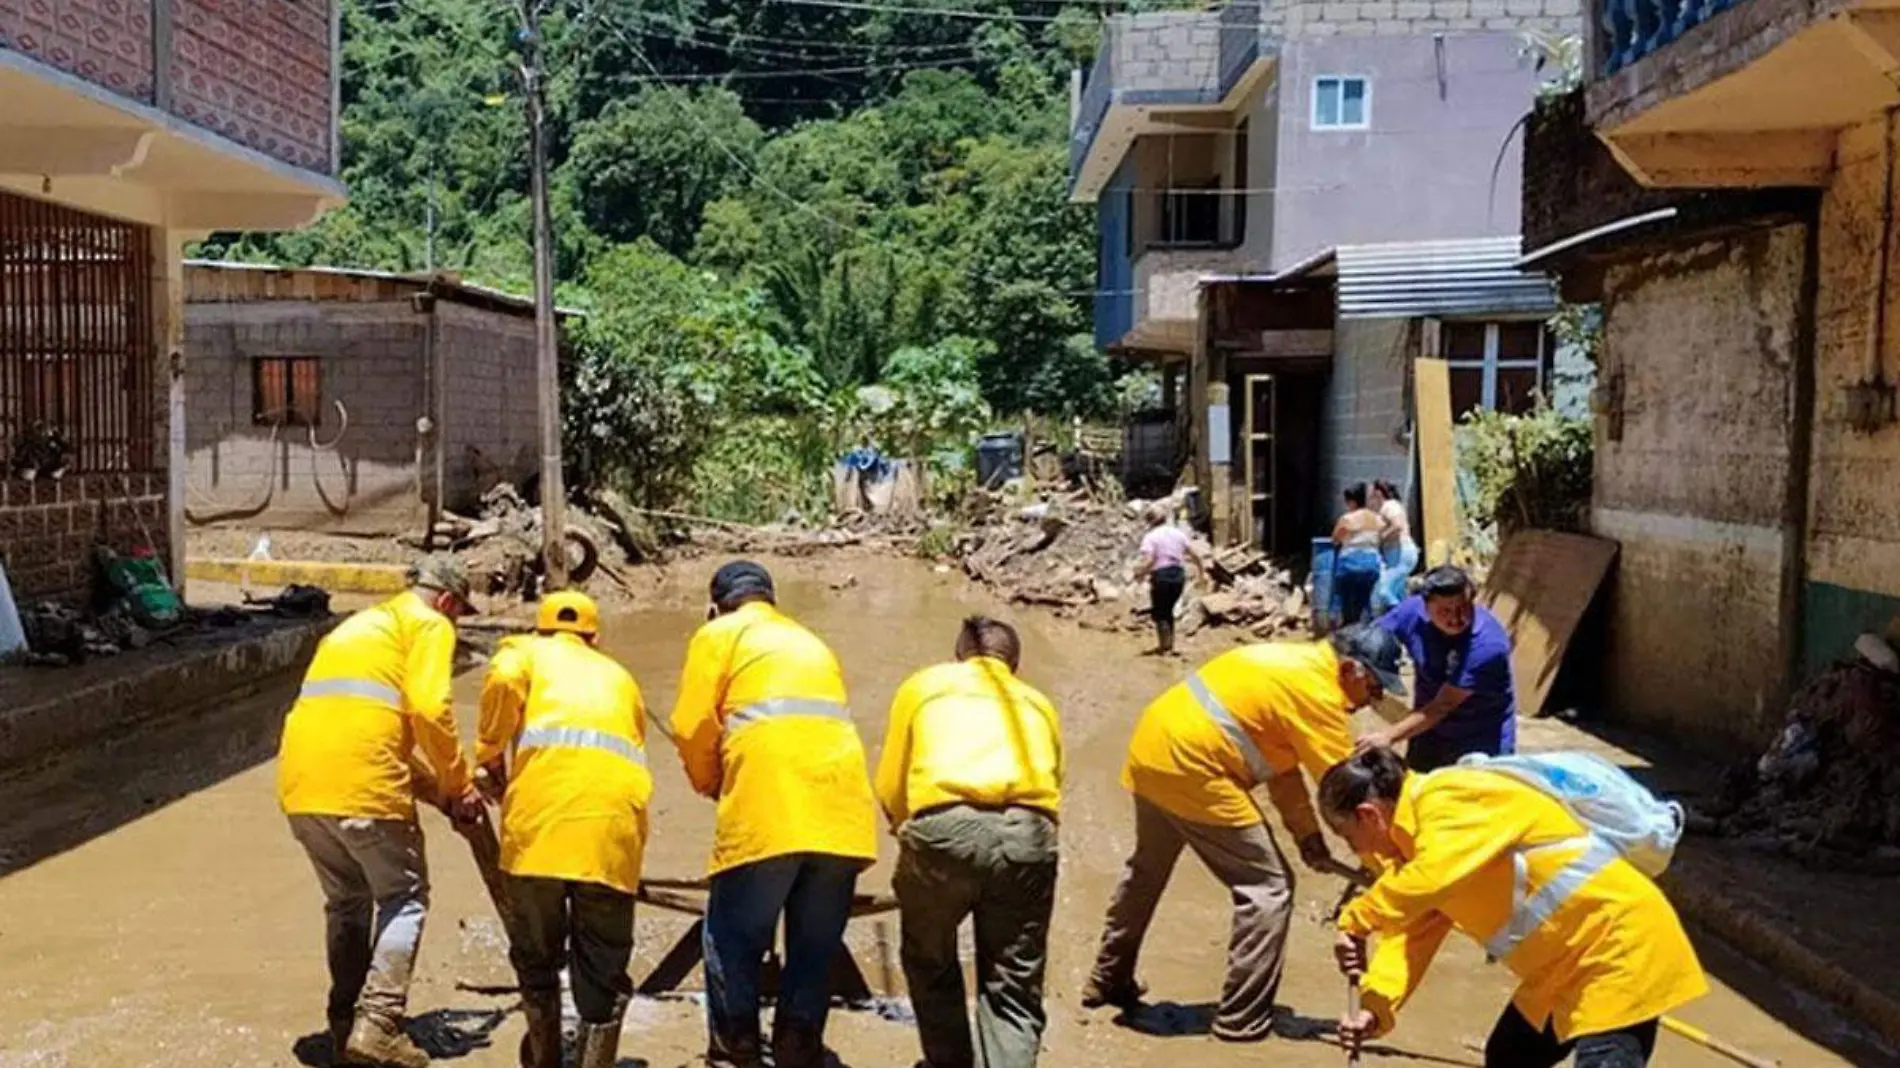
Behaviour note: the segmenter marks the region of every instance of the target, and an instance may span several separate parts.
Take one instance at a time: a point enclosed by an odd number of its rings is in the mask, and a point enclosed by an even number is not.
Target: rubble
[[[1839,662],[1805,685],[1792,699],[1782,732],[1759,760],[1732,770],[1716,803],[1696,815],[1696,824],[1723,835],[1742,838],[1758,849],[1834,865],[1900,870],[1900,677],[1890,669],[1891,655],[1875,655]]]
[[[1012,602],[1049,607],[1094,629],[1141,632],[1150,626],[1148,588],[1133,574],[1139,545],[1146,528],[1147,501],[1105,502],[1083,491],[1026,502],[1007,488],[1001,492],[976,491],[964,506],[969,528],[957,541],[954,553],[968,576],[1005,594]],[[1305,598],[1286,569],[1276,566],[1264,553],[1242,547],[1216,553],[1209,574],[1213,588],[1195,582],[1176,609],[1183,635],[1210,627],[1246,628],[1240,640],[1265,639],[1306,632],[1311,625]]]

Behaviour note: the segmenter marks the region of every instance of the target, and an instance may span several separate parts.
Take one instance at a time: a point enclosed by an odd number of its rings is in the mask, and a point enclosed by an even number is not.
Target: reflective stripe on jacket
[[[875,810],[862,742],[849,716],[845,687],[837,659],[820,639],[769,604],[755,601],[703,625],[691,641],[671,722],[689,780],[697,791],[719,801],[711,873],[789,853],[813,852],[872,861],[876,855]]]
[[[413,593],[407,592],[349,617],[322,640],[307,671],[299,696],[286,718],[279,752],[278,795],[285,813],[383,819],[412,819],[415,811],[411,752],[419,752],[444,797],[461,794],[469,780],[450,703],[455,635],[452,623]]]
[[[959,802],[988,806],[1020,805],[1057,815],[1062,774],[1062,753],[1058,720],[1053,706],[1041,692],[1017,679],[1003,661],[979,656],[966,661],[932,666],[909,677],[893,700],[875,782],[878,799],[895,825],[926,809]]]
[[[1330,646],[1321,641],[1252,644],[1220,655],[1149,705],[1138,721],[1123,771],[1122,784],[1139,796],[1184,820],[1209,825],[1246,826],[1263,818],[1248,790],[1264,784],[1296,837],[1317,832],[1318,826],[1300,771],[1314,780],[1351,753],[1350,704],[1338,682],[1338,661]]]
[[[502,868],[512,874],[601,884],[631,895],[638,889],[653,785],[644,747],[644,704],[633,676],[611,658],[572,634],[507,638],[493,657],[483,688],[476,760],[483,766],[511,753],[501,819]]]
[[[1559,1040],[1609,1031],[1654,1019],[1707,992],[1702,969],[1672,906],[1653,882],[1619,857],[1602,858],[1584,828],[1561,804],[1539,790],[1506,775],[1479,769],[1453,768],[1407,777],[1394,813],[1394,836],[1405,860],[1341,912],[1339,928],[1352,934],[1381,936],[1362,986],[1366,1004],[1388,1028],[1452,927],[1504,950],[1502,961],[1521,981],[1513,1002],[1535,1028],[1552,1022]],[[1512,944],[1497,938],[1509,928],[1514,915],[1536,919]],[[1563,888],[1565,872],[1582,877]]]

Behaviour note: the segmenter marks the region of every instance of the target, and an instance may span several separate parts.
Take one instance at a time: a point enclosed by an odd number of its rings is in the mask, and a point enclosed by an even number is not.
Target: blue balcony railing
[[[1747,0],[1600,0],[1599,23],[1603,34],[1602,73],[1608,76],[1665,47],[1696,26]]]

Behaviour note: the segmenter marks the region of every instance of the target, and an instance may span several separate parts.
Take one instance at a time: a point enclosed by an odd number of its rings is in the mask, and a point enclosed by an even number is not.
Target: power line
[[[1058,16],[1020,15],[1008,13],[973,11],[964,9],[869,3],[862,0],[766,0],[767,6],[779,4],[917,16],[933,16],[980,21],[1020,24],[1047,24],[1064,21]]]
[[[886,55],[936,53],[954,51],[968,51],[977,46],[969,42],[929,44],[896,44],[868,41],[781,37],[757,34],[742,30],[732,30],[687,19],[677,21],[661,16],[654,16],[655,24],[677,29],[682,25],[696,32],[724,36],[742,44],[754,43]],[[698,44],[697,38],[675,38]],[[645,36],[653,35],[649,31],[633,30]],[[648,15],[640,11],[635,17]]]
[[[865,73],[891,73],[927,69],[944,69],[982,64],[989,61],[974,57],[961,57],[952,59],[930,60],[899,64],[881,64],[815,68],[791,68],[775,70],[745,70],[717,73],[667,74],[658,72],[641,80],[652,83],[672,84],[716,82],[765,78],[799,77]]]

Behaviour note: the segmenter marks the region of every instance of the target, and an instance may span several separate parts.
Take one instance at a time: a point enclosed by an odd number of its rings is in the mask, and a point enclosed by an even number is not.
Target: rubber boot
[[[1158,651],[1163,656],[1172,655],[1174,647],[1175,625],[1171,622],[1157,623]]]
[[[774,1068],[823,1068],[825,1059],[822,1035],[818,1029],[788,1021],[782,1022],[775,1020],[772,1039]]]
[[[556,990],[524,994],[523,1007],[526,1020],[526,1032],[522,1039],[519,1052],[521,1068],[562,1068],[562,1026],[560,992]]]
[[[356,1019],[345,1044],[342,1063],[380,1068],[427,1068],[431,1059],[401,1029],[394,1020],[362,1013]]]
[[[605,1023],[581,1023],[578,1042],[579,1050],[577,1068],[615,1068],[623,1019],[617,1015],[612,1021]]]

